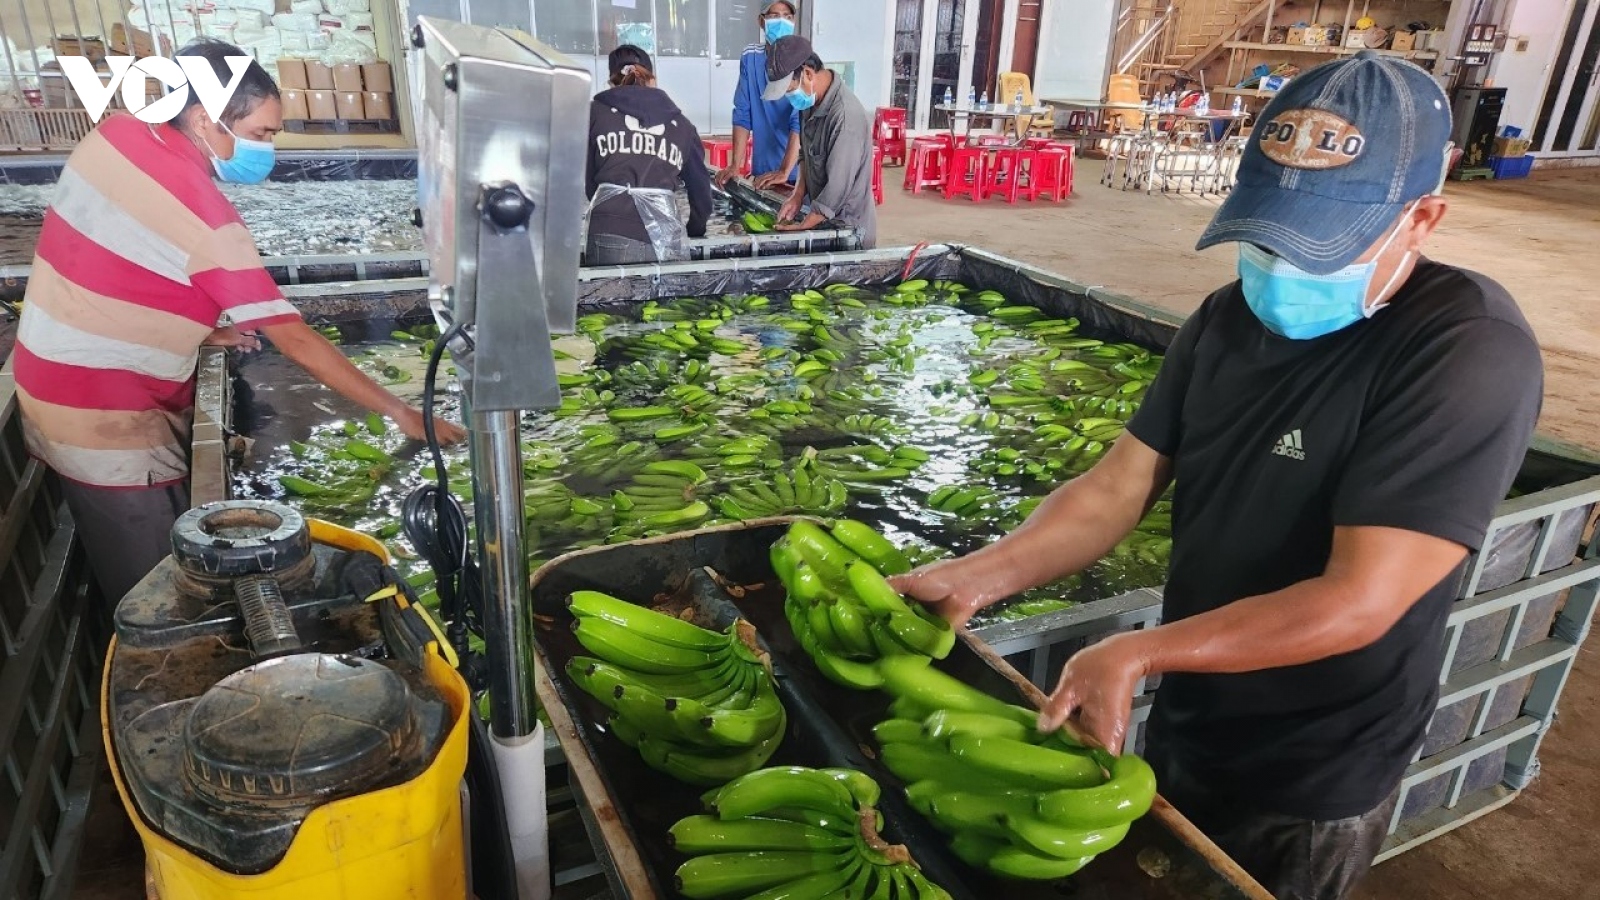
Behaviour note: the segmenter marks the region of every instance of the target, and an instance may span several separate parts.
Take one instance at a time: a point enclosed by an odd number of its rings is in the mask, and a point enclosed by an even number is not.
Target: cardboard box
[[[277,65],[279,75],[278,82],[280,89],[305,91],[310,88],[308,80],[306,64],[303,60],[287,58],[278,58]]]
[[[332,120],[338,118],[337,105],[334,92],[330,90],[310,90],[305,92],[308,108],[309,118],[315,120]]]
[[[370,91],[363,94],[363,102],[364,118],[371,120],[392,120],[394,116],[392,94],[388,92],[376,92]]]
[[[1395,31],[1391,37],[1390,48],[1395,51],[1409,51],[1414,49],[1416,33],[1409,31]]]
[[[310,118],[307,93],[304,89],[281,89],[281,99],[283,110],[283,118],[287,120],[302,120]]]
[[[332,73],[334,89],[340,92],[352,92],[359,93],[363,91],[362,76],[362,68],[359,64],[346,63],[332,66]]]
[[[164,35],[160,38],[160,51],[157,53],[155,41],[151,34],[136,28],[131,30],[132,44],[130,49],[127,30],[121,22],[112,26],[111,50],[121,55],[131,55],[140,57],[158,55],[170,57],[174,51],[170,39]]]
[[[1306,47],[1318,47],[1325,46],[1328,42],[1327,28],[1320,25],[1311,25],[1305,27],[1301,42]]]
[[[1491,156],[1510,159],[1525,156],[1531,148],[1531,142],[1528,138],[1516,137],[1497,137],[1494,142],[1494,149]]]
[[[388,63],[378,62],[361,66],[365,91],[374,92],[392,93],[394,89],[391,69]]]
[[[82,56],[87,58],[97,65],[106,59],[107,49],[104,41],[99,38],[82,38],[75,36],[58,36],[53,39],[52,49],[55,56]]]
[[[1295,26],[1288,29],[1286,39],[1286,43],[1290,45],[1304,45],[1306,36],[1307,28],[1304,26]]]
[[[335,92],[337,119],[361,119],[365,117],[363,101],[363,96],[361,92]]]
[[[1362,30],[1353,29],[1345,34],[1343,44],[1344,48],[1358,49],[1362,49],[1366,48],[1366,32]]]
[[[308,89],[316,91],[335,91],[333,72],[331,68],[313,60],[306,60],[306,68]]]

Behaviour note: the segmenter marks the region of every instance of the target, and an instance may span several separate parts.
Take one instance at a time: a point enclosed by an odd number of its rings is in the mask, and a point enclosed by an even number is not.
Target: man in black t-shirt
[[[1116,545],[1174,481],[1174,545],[1162,626],[1105,639],[1071,658],[1040,720],[1055,728],[1074,712],[1087,733],[1110,748],[1122,748],[1136,682],[1161,675],[1145,747],[1164,795],[1282,900],[1339,900],[1369,867],[1389,826],[1401,775],[1420,745],[1438,696],[1445,624],[1467,555],[1481,546],[1496,503],[1505,496],[1527,448],[1542,397],[1542,369],[1536,340],[1510,296],[1490,279],[1422,258],[1421,248],[1447,210],[1441,186],[1451,124],[1447,98],[1429,74],[1407,63],[1364,52],[1293,78],[1265,109],[1243,155],[1237,186],[1198,244],[1238,242],[1240,279],[1214,292],[1182,327],[1128,432],[1093,470],[1057,490],[1018,530],[979,552],[903,575],[895,585],[960,624],[989,603],[1086,568]]]

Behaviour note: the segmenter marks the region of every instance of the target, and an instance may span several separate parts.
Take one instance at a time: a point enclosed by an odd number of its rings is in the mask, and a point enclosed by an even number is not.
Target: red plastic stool
[[[975,202],[985,199],[990,185],[989,178],[991,152],[984,148],[963,145],[953,147],[949,157],[950,164],[947,170],[944,191],[946,200],[962,195],[970,195]]]
[[[988,179],[987,194],[1001,194],[1009,204],[1015,204],[1019,196],[1026,191],[1031,200],[1035,190],[1031,187],[1038,164],[1038,151],[1025,147],[1002,148],[994,151]],[[1031,185],[1025,189],[1024,181]]]
[[[753,148],[754,140],[747,140],[744,158],[740,171],[740,175],[749,176],[753,174]]]
[[[905,168],[903,189],[919,195],[925,187],[940,188],[944,187],[950,151],[947,135],[945,140],[920,137],[913,140]]]
[[[1070,146],[1045,148],[1036,152],[1028,191],[1030,200],[1043,196],[1054,202],[1069,198],[1072,192],[1074,155]]]
[[[907,158],[907,143],[906,110],[892,107],[879,107],[876,111],[874,125],[874,143],[884,149],[885,161],[897,165],[905,165]]]
[[[873,156],[872,189],[876,204],[881,205],[884,201],[883,181],[882,172],[884,160],[884,149],[880,146],[874,146]]]
[[[731,141],[712,139],[702,139],[702,144],[705,152],[707,166],[714,171],[724,168],[729,164],[733,146]]]

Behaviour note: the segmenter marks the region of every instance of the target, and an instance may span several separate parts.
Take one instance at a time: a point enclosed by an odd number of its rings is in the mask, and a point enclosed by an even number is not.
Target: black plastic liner
[[[536,634],[543,662],[588,758],[610,797],[587,797],[589,803],[608,805],[647,867],[657,897],[672,897],[672,872],[686,858],[666,846],[665,831],[681,817],[700,812],[700,789],[686,786],[645,766],[639,755],[603,730],[606,710],[567,681],[564,665],[575,655],[588,655],[568,628],[573,620],[563,601],[573,590],[598,590],[638,602],[671,594],[670,605],[695,608],[697,622],[716,628],[741,615],[755,625],[772,656],[776,686],[789,713],[787,735],[768,765],[847,766],[869,773],[884,788],[879,807],[886,819],[885,837],[907,846],[926,874],[960,900],[1075,898],[1086,900],[1229,900],[1245,894],[1152,814],[1136,821],[1125,839],[1068,880],[1052,883],[1003,881],[962,863],[948,850],[948,838],[908,806],[901,783],[878,762],[872,726],[886,718],[890,696],[880,691],[853,691],[824,680],[796,643],[782,612],[784,593],[770,567],[769,548],[793,519],[781,517],[578,551],[551,560],[532,575],[533,614],[543,623]],[[936,667],[1009,702],[1032,705],[1013,680],[963,641]],[[731,598],[704,568],[711,567],[724,582],[746,586],[744,597]],[[1144,865],[1153,858],[1170,862],[1170,872],[1154,876]],[[613,813],[599,808],[595,818],[606,821]]]

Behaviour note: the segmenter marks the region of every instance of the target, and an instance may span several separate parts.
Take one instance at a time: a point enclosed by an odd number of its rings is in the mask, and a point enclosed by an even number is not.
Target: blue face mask
[[[786,93],[785,97],[797,111],[804,111],[812,108],[816,102],[816,98],[814,94],[806,91],[803,85]]]
[[[272,143],[239,138],[224,123],[223,128],[234,138],[235,146],[232,158],[224,160],[211,153],[213,166],[219,178],[227,183],[254,184],[262,182],[269,176],[275,165],[275,149]]]
[[[796,27],[793,21],[783,18],[773,18],[766,20],[764,26],[764,34],[768,43],[773,44],[782,38],[796,33]]]
[[[1376,261],[1400,232],[1396,228],[1375,255],[1373,262],[1353,264],[1327,275],[1314,275],[1250,243],[1240,243],[1238,270],[1245,299],[1251,310],[1269,331],[1290,339],[1306,340],[1328,335],[1370,317],[1389,304],[1383,303],[1368,304],[1369,289],[1377,267]],[[1403,257],[1389,281],[1376,295],[1382,297],[1404,269],[1406,261]]]

